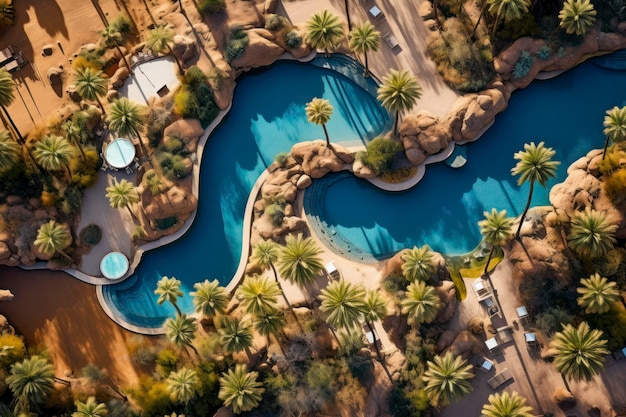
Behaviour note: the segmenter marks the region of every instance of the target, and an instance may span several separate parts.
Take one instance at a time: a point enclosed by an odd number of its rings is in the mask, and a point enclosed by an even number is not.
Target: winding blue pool
[[[182,281],[182,291],[186,294],[178,302],[182,311],[193,311],[190,293],[194,283],[217,278],[223,285],[227,285],[234,275],[241,256],[243,212],[253,184],[278,152],[288,152],[295,143],[325,137],[322,128],[306,121],[305,104],[315,97],[327,98],[335,108],[327,127],[332,142],[369,141],[391,124],[389,116],[371,93],[377,88],[373,80],[357,80],[358,84],[340,73],[361,73],[361,69],[345,59],[334,57],[330,61],[320,56],[313,63],[279,62],[268,69],[251,72],[238,80],[231,111],[211,135],[204,147],[199,190],[199,203],[197,215],[191,228],[182,238],[167,246],[145,253],[133,276],[119,284],[103,287],[103,296],[114,317],[121,317],[126,323],[145,328],[159,328],[168,316],[173,316],[175,311],[169,304],[157,305],[154,293],[157,281],[163,276],[176,277]],[[337,65],[340,72],[324,68]]]
[[[305,207],[311,220],[319,219],[317,231],[340,254],[358,259],[369,260],[382,259],[404,248],[427,244],[433,249],[450,255],[467,253],[477,246],[482,238],[476,222],[484,218],[483,213],[494,208],[507,210],[509,216],[520,216],[528,196],[528,184],[518,188],[517,179],[509,172],[516,162],[512,156],[526,143],[545,141],[546,145],[557,150],[555,160],[561,161],[556,179],[551,180],[546,188],[535,186],[532,205],[549,205],[549,188],[565,179],[568,166],[593,148],[602,148],[604,140],[602,123],[606,109],[626,104],[626,72],[611,71],[590,63],[586,63],[551,80],[535,82],[526,89],[515,92],[506,111],[498,116],[493,126],[478,141],[465,145],[468,162],[462,168],[454,169],[443,163],[428,166],[424,177],[417,186],[405,192],[395,193],[384,192],[365,181],[345,173],[333,174],[315,182],[305,193]],[[363,202],[356,211],[354,201]]]

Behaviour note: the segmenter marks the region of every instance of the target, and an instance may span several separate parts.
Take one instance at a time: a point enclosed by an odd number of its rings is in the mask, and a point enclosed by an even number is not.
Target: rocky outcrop
[[[147,234],[143,239],[147,241],[155,240],[163,236],[172,234],[179,230],[190,216],[197,208],[197,199],[188,189],[184,189],[176,185],[172,185],[158,194],[153,195],[151,191],[142,184],[137,187],[140,198],[141,204],[138,217]],[[169,227],[164,229],[159,226],[160,222],[172,218],[176,218],[177,222]]]
[[[255,28],[247,31],[249,42],[243,54],[239,57],[234,59],[230,64],[235,68],[242,68],[249,69],[267,66],[273,63],[282,55],[287,51],[275,42],[275,37],[270,31],[259,28]]]
[[[195,119],[180,119],[166,127],[163,134],[165,143],[172,138],[177,138],[183,142],[187,151],[191,153],[196,152],[199,137],[204,134],[204,130],[199,120]]]
[[[441,306],[438,314],[435,320],[438,323],[447,323],[453,317],[458,305],[458,300],[456,296],[456,285],[451,281],[445,281],[439,286],[435,287],[437,293],[441,301]]]

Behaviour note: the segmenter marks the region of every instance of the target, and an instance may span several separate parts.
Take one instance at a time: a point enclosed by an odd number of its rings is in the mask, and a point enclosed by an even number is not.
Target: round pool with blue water
[[[259,176],[273,161],[276,154],[289,151],[296,142],[325,138],[322,127],[308,122],[305,113],[305,104],[315,97],[328,98],[335,109],[327,127],[331,142],[365,143],[391,126],[390,116],[375,99],[376,83],[371,79],[361,78],[362,68],[342,57],[318,58],[309,64],[283,60],[269,68],[248,73],[240,78],[234,95],[232,109],[209,137],[204,147],[200,175],[198,211],[193,224],[185,235],[170,245],[145,253],[133,275],[122,283],[103,287],[103,296],[113,315],[132,325],[145,328],[159,328],[168,316],[174,316],[175,310],[167,303],[158,306],[154,292],[157,282],[162,276],[175,277],[182,281],[182,290],[186,295],[179,300],[179,307],[186,312],[193,311],[192,298],[188,295],[196,282],[217,279],[224,285],[228,285],[236,270],[241,256],[243,215],[246,203],[252,187]]]
[[[603,120],[606,109],[626,105],[626,72],[607,70],[589,61],[553,79],[533,82],[528,88],[514,92],[505,112],[497,116],[495,123],[478,141],[466,145],[467,163],[461,168],[451,168],[445,163],[428,165],[423,179],[411,190],[395,193],[382,191],[366,181],[347,173],[332,174],[314,182],[306,191],[304,201],[306,211],[313,224],[317,224],[316,231],[337,253],[358,260],[371,261],[383,259],[402,249],[427,244],[434,250],[450,255],[467,253],[476,247],[482,239],[477,223],[490,209],[506,210],[510,217],[520,216],[528,199],[529,185],[518,186],[510,171],[515,165],[514,153],[523,149],[525,143],[542,141],[557,151],[554,160],[560,161],[557,178],[551,180],[545,188],[537,184],[534,190],[532,206],[549,205],[549,188],[565,179],[568,166],[594,148],[603,148]]]

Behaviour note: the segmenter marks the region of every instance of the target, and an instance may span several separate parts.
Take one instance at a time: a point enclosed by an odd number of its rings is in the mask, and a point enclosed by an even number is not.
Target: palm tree
[[[132,68],[130,64],[127,60],[125,55],[120,47],[121,47],[123,40],[123,36],[118,30],[114,30],[110,25],[105,24],[105,29],[100,32],[104,43],[108,47],[115,47],[120,55],[126,66],[131,74],[133,73]]]
[[[81,159],[85,162],[86,158],[83,148],[81,144],[81,138],[83,131],[80,125],[72,120],[66,120],[61,127],[67,138],[79,151],[81,155]]]
[[[177,304],[178,297],[182,297],[184,294],[180,289],[181,281],[174,277],[170,278],[164,275],[157,283],[157,287],[153,294],[159,295],[157,302],[160,305],[167,301],[169,301],[173,305],[176,310],[178,315],[183,314]]]
[[[76,400],[75,403],[77,410],[76,412],[72,413],[72,417],[103,417],[107,415],[108,411],[106,405],[102,403],[97,402],[96,397],[90,396],[85,403],[79,400]]]
[[[229,354],[245,351],[249,358],[251,355],[250,349],[253,345],[253,336],[251,324],[245,319],[241,320],[237,318],[225,317],[218,330],[219,338],[225,352]]]
[[[563,326],[563,331],[555,333],[550,345],[556,352],[554,359],[555,366],[562,376],[565,382],[569,378],[577,381],[582,380],[589,380],[603,368],[604,364],[604,356],[610,352],[606,349],[607,341],[603,339],[603,332],[599,330],[590,328],[587,322],[581,322],[576,329],[570,324]]]
[[[307,103],[305,109],[308,121],[311,123],[317,124],[322,126],[325,134],[326,141],[326,145],[330,147],[329,135],[326,126],[333,112],[333,107],[327,99],[317,98],[317,97],[312,99],[309,103]]]
[[[484,270],[484,274],[488,276],[488,267],[493,255],[496,245],[500,245],[503,241],[509,237],[511,233],[513,225],[513,219],[507,217],[506,209],[498,212],[494,207],[490,213],[486,211],[484,213],[485,219],[478,222],[479,227],[484,239],[491,247],[491,249]]]
[[[320,310],[326,314],[326,322],[331,326],[335,328],[349,329],[359,325],[363,318],[364,313],[366,309],[365,301],[366,291],[362,285],[356,285],[341,279],[337,281],[334,281],[321,291],[319,298],[321,301]]]
[[[270,335],[274,335],[274,336],[278,342],[280,334],[285,340],[290,340],[282,330],[286,323],[282,312],[276,309],[271,309],[263,312],[256,316],[255,315],[254,324],[254,328],[261,334],[267,336],[268,348],[271,343]]]
[[[226,310],[229,300],[229,296],[225,288],[220,285],[218,280],[216,279],[210,282],[207,280],[201,283],[195,283],[194,286],[195,292],[189,292],[192,297],[196,312],[201,313],[204,317],[212,318],[219,314],[223,314]]]
[[[410,281],[420,280],[427,281],[435,270],[434,259],[434,254],[428,245],[424,245],[419,249],[416,245],[402,256],[403,263],[402,268],[403,275]]]
[[[595,22],[596,11],[590,0],[567,0],[563,3],[563,7],[558,16],[560,20],[559,26],[564,29],[565,29],[567,34],[585,35]]]
[[[371,51],[374,52],[378,51],[380,44],[380,33],[371,22],[367,21],[354,27],[349,34],[349,47],[354,53],[363,55],[365,67],[363,77],[369,77],[368,58],[367,54]]]
[[[48,362],[45,358],[35,355],[22,361],[11,365],[10,374],[5,381],[11,391],[16,402],[15,413],[29,415],[31,410],[35,410],[48,399],[54,388],[54,370],[52,364]]]
[[[302,287],[313,282],[323,268],[322,260],[319,255],[321,251],[311,238],[304,238],[299,233],[295,238],[292,234],[286,237],[286,244],[281,250],[277,261],[277,265],[280,275],[290,282]]]
[[[241,285],[236,289],[235,296],[242,304],[246,313],[256,316],[276,308],[276,298],[282,293],[275,281],[270,281],[267,277],[259,276],[253,277],[246,277]]]
[[[179,403],[186,404],[194,398],[200,387],[200,381],[195,371],[188,368],[183,368],[177,371],[172,371],[167,378],[167,388],[172,398]]]
[[[46,223],[42,224],[38,230],[34,243],[45,255],[52,256],[58,252],[71,262],[74,260],[64,251],[71,244],[72,240],[70,232],[66,224],[58,224],[55,220],[51,220]]]
[[[503,392],[489,395],[488,399],[488,403],[483,406],[481,413],[481,417],[533,417],[532,411],[532,407],[526,405],[527,399],[514,391],[510,394],[506,391]]]
[[[278,279],[278,274],[275,265],[278,259],[280,251],[278,246],[273,240],[266,240],[258,243],[253,247],[251,260],[257,263],[258,266],[264,270],[271,268],[273,272],[275,280],[281,292],[281,294],[293,317],[296,323],[299,327],[301,331],[304,331],[298,320],[297,316],[294,311]]]
[[[175,316],[175,318],[167,318],[164,325],[166,337],[175,345],[180,348],[184,349],[188,356],[191,357],[186,347],[190,347],[198,356],[199,354],[197,350],[193,345],[192,342],[196,335],[196,325],[193,319],[184,314]]]
[[[133,137],[137,138],[140,146],[145,155],[148,155],[140,136],[140,131],[143,127],[146,115],[146,110],[145,106],[124,97],[113,101],[109,109],[109,113],[107,117],[110,130],[117,134],[118,136]]]
[[[11,74],[3,68],[0,68],[0,108],[2,108],[4,114],[8,119],[18,138],[18,142],[22,145],[24,145],[25,141],[19,130],[8,112],[7,107],[11,105],[15,98],[15,84]]]
[[[368,290],[366,293],[364,306],[363,317],[366,324],[373,337],[373,343],[379,359],[383,359],[376,338],[376,333],[374,330],[373,322],[386,318],[387,312],[386,302],[382,293],[382,292],[374,290]]]
[[[429,323],[436,318],[441,304],[441,300],[437,294],[435,288],[426,284],[424,281],[415,281],[408,285],[406,292],[406,298],[401,301],[402,313],[408,315],[408,323],[419,324],[423,322]]]
[[[610,141],[619,142],[626,140],[626,106],[620,108],[616,106],[611,109],[607,110],[603,123],[604,127],[605,140],[603,148],[603,160],[605,157],[607,148]]]
[[[259,375],[257,371],[248,372],[246,365],[236,364],[234,371],[232,369],[222,375],[220,379],[220,388],[218,396],[226,406],[231,407],[233,413],[238,414],[254,409],[260,404],[262,396],[265,390],[262,383],[257,381]]]
[[[427,361],[428,368],[424,374],[423,379],[426,384],[424,389],[436,403],[444,405],[456,399],[468,394],[472,389],[471,379],[475,376],[472,372],[472,365],[468,364],[467,361],[460,356],[456,356],[449,352],[444,356],[436,355],[433,361]]]
[[[618,225],[610,222],[606,214],[587,207],[583,212],[577,212],[571,222],[571,227],[568,236],[568,244],[570,248],[580,256],[586,259],[591,260],[603,256],[613,248],[616,242],[615,235]]]
[[[398,127],[399,115],[401,111],[409,111],[415,104],[422,94],[422,90],[414,75],[406,70],[399,71],[391,69],[389,73],[383,77],[383,82],[377,91],[377,98],[385,109],[394,113],[394,128],[393,133],[396,137]]]
[[[174,57],[180,73],[182,75],[186,74],[180,62],[174,53],[170,45],[173,41],[175,33],[164,25],[154,27],[156,28],[150,31],[145,43],[146,47],[157,54],[167,52]]]
[[[111,208],[127,208],[132,218],[135,219],[136,217],[130,205],[138,203],[140,199],[137,191],[133,184],[125,179],[120,181],[114,180],[113,184],[106,188],[106,196],[109,200]]]
[[[10,170],[20,159],[20,148],[19,144],[10,137],[10,133],[6,130],[2,130],[0,133],[0,171]]]
[[[539,184],[545,187],[549,178],[555,177],[557,166],[561,163],[550,159],[555,155],[555,151],[551,148],[546,148],[543,141],[537,145],[533,142],[524,145],[524,151],[519,151],[514,154],[514,159],[518,160],[517,164],[511,171],[513,175],[519,175],[518,186],[520,186],[529,180],[530,186],[528,199],[524,210],[520,219],[518,228],[516,234],[516,239],[520,239],[521,228],[531,203],[535,182],[539,182]]]
[[[601,277],[599,273],[595,273],[588,278],[580,280],[581,287],[577,287],[577,292],[582,295],[577,299],[578,305],[585,307],[585,313],[589,314],[591,313],[602,314],[608,312],[617,302],[620,296],[620,292],[615,281],[608,281],[606,277]]]
[[[74,149],[67,139],[56,135],[46,135],[43,139],[35,144],[33,155],[36,161],[45,169],[49,171],[57,171],[65,168],[70,180],[72,179],[72,175],[69,164],[74,153]]]
[[[326,57],[329,57],[329,49],[336,48],[344,36],[343,27],[339,17],[327,10],[322,11],[314,14],[306,23],[306,29],[305,40],[314,48],[319,49],[323,49]]]
[[[108,77],[100,70],[96,70],[88,67],[77,70],[75,82],[77,92],[85,99],[92,101],[96,100],[104,115],[106,113],[104,107],[100,99],[100,97],[106,96],[108,89]]]
[[[494,37],[501,18],[506,22],[512,20],[522,18],[524,14],[528,13],[530,4],[531,4],[529,0],[486,0],[489,4],[489,11],[491,14],[496,16],[492,30],[491,36]]]

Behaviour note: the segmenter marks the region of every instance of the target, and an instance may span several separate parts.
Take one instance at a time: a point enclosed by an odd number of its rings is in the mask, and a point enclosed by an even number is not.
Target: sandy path
[[[84,365],[92,363],[106,369],[114,380],[121,385],[133,383],[138,379],[127,351],[125,341],[135,334],[121,328],[106,316],[97,300],[94,286],[81,282],[62,272],[42,271],[27,271],[1,266],[0,271],[0,288],[10,289],[15,296],[14,300],[0,302],[0,313],[6,316],[18,333],[24,335],[29,345],[45,347],[50,353],[58,375],[62,375],[68,370],[72,370],[76,375]]]

